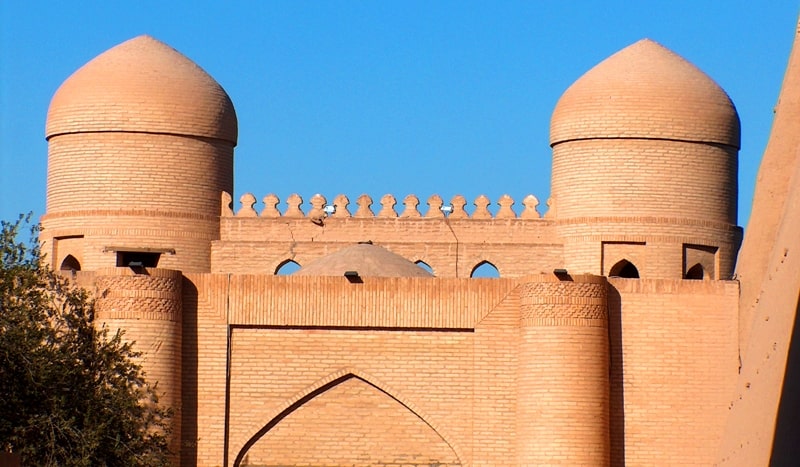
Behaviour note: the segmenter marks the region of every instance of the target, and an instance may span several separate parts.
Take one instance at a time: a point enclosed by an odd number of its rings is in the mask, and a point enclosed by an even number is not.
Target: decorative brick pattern
[[[577,283],[570,281],[557,282],[525,283],[520,288],[520,294],[521,326],[607,326],[606,286],[603,282],[593,283]]]
[[[182,323],[182,274],[178,271],[159,269],[147,269],[138,273],[128,268],[108,268],[97,271],[96,279],[96,319],[99,325],[108,327],[113,334],[118,328],[124,331],[124,337],[134,342],[134,349],[143,353],[141,363],[148,382],[158,388],[161,403],[175,411],[175,420],[180,420],[182,415],[182,375],[181,371]],[[181,436],[181,425],[174,422],[170,445],[174,462],[179,460]]]
[[[605,278],[593,276],[578,276],[565,280],[550,276],[543,276],[540,281],[523,283],[519,288],[520,310],[520,362],[518,378],[518,427],[521,444],[519,448],[520,464],[537,465],[551,463],[553,458],[571,465],[610,465],[608,429],[609,412],[608,387],[608,351],[606,285]],[[551,418],[561,421],[556,424],[539,424],[533,420]]]
[[[180,272],[161,269],[149,269],[146,273],[138,274],[129,268],[117,268],[99,271],[96,281],[97,294],[96,305],[96,311],[98,319],[133,319],[160,320],[180,322],[182,309],[181,296],[181,276]]]

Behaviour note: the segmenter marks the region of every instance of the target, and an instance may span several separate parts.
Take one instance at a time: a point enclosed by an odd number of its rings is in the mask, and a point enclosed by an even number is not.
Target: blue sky
[[[471,200],[483,193],[494,201],[507,193],[520,203],[525,194],[535,194],[544,204],[550,189],[549,118],[560,95],[574,81],[604,58],[646,36],[682,55],[712,77],[729,93],[741,116],[743,133],[740,157],[740,225],[747,221],[757,167],[765,144],[796,25],[798,6],[794,1],[532,1],[452,2],[448,1],[122,2],[50,2],[0,0],[0,219],[11,219],[21,212],[44,213],[47,147],[43,131],[49,100],[62,81],[94,56],[136,35],[149,34],[181,51],[215,77],[232,97],[239,119],[239,144],[235,153],[235,198],[252,191],[258,199],[271,192],[283,199],[296,192],[307,201],[317,192],[330,199],[343,192],[353,201],[364,192],[377,202],[387,192],[400,199],[413,192],[423,200],[436,193],[447,199],[459,193]]]

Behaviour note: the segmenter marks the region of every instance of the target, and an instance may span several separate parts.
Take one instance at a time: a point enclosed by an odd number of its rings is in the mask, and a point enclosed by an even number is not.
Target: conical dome
[[[362,243],[347,247],[316,260],[296,271],[293,275],[316,276],[341,276],[348,271],[354,271],[363,277],[433,277],[429,272],[412,262],[382,247],[366,243]]]
[[[234,108],[228,95],[212,77],[188,58],[169,46],[149,36],[139,36],[114,47],[98,56],[78,70],[63,83],[52,99],[47,118],[46,135],[48,139],[56,135],[72,133],[116,131],[170,134],[213,138],[237,144],[237,121]]]
[[[644,39],[616,53],[593,68],[576,81],[561,97],[552,115],[550,140],[551,146],[564,141],[603,138],[650,138],[723,144],[740,148],[740,127],[738,115],[728,95],[708,76],[686,60],[652,40]]]

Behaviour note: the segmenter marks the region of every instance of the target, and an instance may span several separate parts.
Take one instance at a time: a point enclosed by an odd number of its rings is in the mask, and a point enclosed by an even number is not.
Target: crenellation
[[[376,217],[393,218],[397,217],[397,214],[394,208],[396,201],[395,197],[390,194],[385,194],[381,199],[381,209]]]
[[[424,216],[426,218],[441,218],[445,217],[443,210],[443,199],[437,194],[433,194],[435,195],[430,196],[427,202],[427,204],[429,207],[427,211]]]
[[[232,196],[230,193],[223,191],[221,194],[221,210],[220,217],[234,217],[233,206],[233,201]]]
[[[488,207],[490,205],[490,201],[485,195],[481,195],[476,198],[474,204],[476,208],[472,216],[473,219],[488,219],[492,217]]]
[[[501,219],[516,218],[516,215],[512,208],[514,202],[512,198],[507,195],[503,195],[498,201],[499,209],[494,217]]]
[[[357,198],[357,205],[358,207],[353,217],[360,218],[371,218],[375,216],[371,209],[372,199],[369,195],[363,194]]]
[[[405,207],[403,211],[400,216],[402,218],[419,218],[422,216],[418,210],[419,202],[418,196],[411,194],[404,197],[403,203]]]
[[[319,222],[329,215],[324,209],[327,205],[327,201],[325,197],[319,194],[316,194],[311,198],[310,203],[312,207],[307,216],[314,221]]]
[[[523,199],[523,203],[524,209],[521,214],[519,218],[528,219],[538,219],[542,217],[538,211],[539,202],[538,198],[533,195],[528,195]]]
[[[281,217],[281,214],[277,208],[277,206],[280,201],[276,195],[272,194],[267,194],[263,199],[264,208],[261,213],[261,217],[274,218]]]
[[[334,200],[334,210],[333,217],[350,217],[351,214],[347,207],[350,202],[348,197],[344,195],[340,194]]]
[[[240,197],[241,207],[234,213],[231,203],[232,197],[226,191],[221,195],[222,204],[222,217],[301,218],[321,219],[328,218],[391,218],[414,219],[520,219],[529,220],[550,217],[549,212],[542,216],[538,211],[539,202],[537,197],[529,195],[523,198],[522,209],[519,214],[514,210],[515,200],[506,194],[501,196],[496,203],[498,207],[496,214],[490,210],[491,202],[485,195],[479,195],[473,202],[475,208],[471,213],[466,210],[467,200],[462,194],[453,196],[449,204],[445,204],[441,196],[435,194],[429,197],[426,203],[428,207],[424,214],[419,210],[420,199],[414,194],[407,195],[402,202],[404,209],[398,214],[396,208],[398,199],[389,193],[380,198],[380,208],[376,214],[372,209],[373,201],[369,195],[363,194],[357,198],[357,208],[355,214],[349,211],[349,198],[341,194],[335,197],[331,210],[326,198],[319,194],[314,195],[310,202],[311,208],[307,214],[303,212],[303,198],[296,194],[290,195],[286,201],[287,208],[282,213],[278,207],[282,200],[272,193],[263,198],[263,209],[259,215],[255,207],[256,199],[252,193],[246,193]]]
[[[302,203],[303,205],[303,200],[301,196],[297,194],[291,194],[286,200],[287,207],[285,212],[284,212],[283,216],[289,218],[300,218],[305,216],[301,208]]]
[[[241,204],[241,208],[236,212],[236,217],[257,217],[258,215],[254,208],[257,201],[254,195],[250,193],[246,193],[241,196],[239,200]]]
[[[465,209],[467,202],[465,197],[461,195],[455,195],[451,200],[452,212],[447,216],[451,219],[461,219],[468,218],[469,216]]]

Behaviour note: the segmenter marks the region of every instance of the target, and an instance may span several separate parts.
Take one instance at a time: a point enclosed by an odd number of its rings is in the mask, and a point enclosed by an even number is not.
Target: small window
[[[302,267],[296,262],[292,260],[286,260],[277,267],[275,271],[275,275],[289,275],[295,272]]]
[[[621,260],[612,267],[609,273],[609,277],[634,278],[640,278],[638,270],[633,263],[626,260]]]
[[[427,271],[432,275],[434,275],[434,272],[431,266],[421,260],[419,260],[415,262],[416,265]]]
[[[701,280],[705,279],[705,272],[702,265],[698,263],[693,266],[687,271],[685,275],[685,279],[692,280]]]
[[[160,253],[145,252],[117,251],[117,267],[157,267],[160,257]]]
[[[475,266],[472,271],[470,275],[471,278],[499,278],[500,276],[498,269],[491,263],[487,261],[483,261]]]
[[[62,271],[81,271],[81,266],[79,262],[75,257],[71,255],[67,255],[62,262],[59,269]]]

